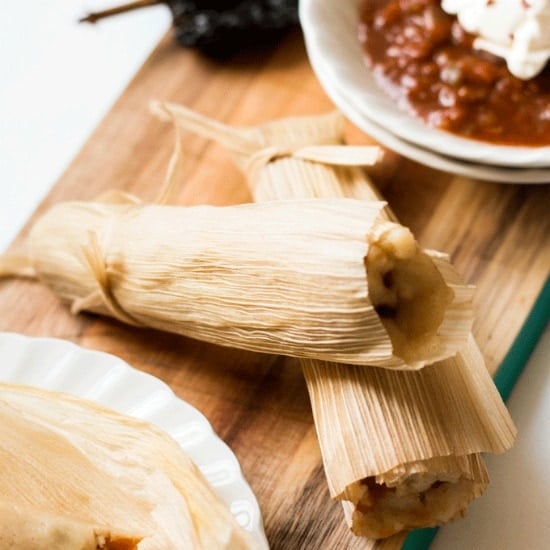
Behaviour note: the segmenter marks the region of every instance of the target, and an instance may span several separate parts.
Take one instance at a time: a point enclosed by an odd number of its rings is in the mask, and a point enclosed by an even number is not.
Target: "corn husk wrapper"
[[[263,352],[401,369],[418,369],[429,360],[414,347],[399,355],[370,298],[371,273],[376,273],[376,258],[370,262],[371,250],[405,242],[404,251],[395,251],[402,265],[418,260],[431,277],[427,292],[437,285],[450,303],[442,323],[425,337],[425,330],[410,339],[431,358],[447,357],[456,351],[470,329],[472,288],[452,283],[448,285],[415,243],[409,231],[381,217],[385,203],[338,198],[319,200],[306,199],[222,207],[203,206],[185,207],[153,205],[74,202],[58,204],[38,220],[30,233],[28,262],[34,273],[76,312],[85,310],[116,317],[123,322],[177,333],[221,345]]]
[[[347,521],[356,534],[369,536],[366,548],[401,548],[407,529],[439,525],[464,514],[469,501],[480,496],[489,481],[480,452],[500,453],[510,448],[515,438],[515,427],[490,377],[475,341],[471,334],[458,354],[415,372],[406,372],[305,359],[301,361],[310,396],[326,474],[331,495],[343,501]],[[152,108],[160,115],[174,120],[180,130],[189,129],[216,140],[227,147],[245,173],[256,201],[294,198],[353,197],[371,201],[379,200],[378,194],[358,164],[371,163],[373,152],[366,151],[362,163],[359,149],[343,147],[343,118],[337,113],[318,117],[287,119],[252,128],[234,129],[208,119],[181,106],[157,103]],[[460,277],[445,255],[431,252],[432,260],[449,285],[461,285]],[[316,152],[317,158],[304,158],[303,149]],[[384,212],[387,219],[396,220],[387,207]],[[381,498],[380,487],[386,492],[386,499]]]
[[[0,547],[17,550],[84,549],[128,550],[235,549],[250,549],[256,547],[250,535],[237,524],[230,511],[209,486],[199,470],[174,440],[153,425],[104,408],[92,402],[65,394],[16,385],[0,384],[0,430],[2,438],[0,449]]]

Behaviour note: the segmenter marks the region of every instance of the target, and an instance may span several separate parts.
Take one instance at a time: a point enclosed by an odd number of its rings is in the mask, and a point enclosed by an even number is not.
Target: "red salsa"
[[[486,52],[473,49],[474,37],[463,30],[454,16],[447,15],[441,8],[439,0],[366,0],[361,8],[359,35],[367,61],[379,86],[403,109],[421,119],[427,124],[461,136],[497,144],[531,146],[550,146],[550,65],[530,81],[518,79],[509,72],[504,61]]]

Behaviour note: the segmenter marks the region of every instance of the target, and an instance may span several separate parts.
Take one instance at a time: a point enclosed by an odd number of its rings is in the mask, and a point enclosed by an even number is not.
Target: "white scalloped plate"
[[[136,370],[120,359],[110,354],[85,349],[67,341],[50,338],[34,338],[12,333],[0,333],[0,380],[11,383],[17,383],[64,392],[92,400],[111,409],[151,422],[170,434],[198,466],[218,494],[228,506],[240,525],[252,533],[260,548],[265,549],[269,548],[264,532],[260,510],[255,497],[244,477],[237,459],[230,449],[214,432],[207,419],[196,409],[176,396],[164,382],[146,373]]]
[[[376,83],[371,73],[365,64],[361,45],[357,37],[359,6],[364,0],[300,0],[300,19],[312,65],[318,73],[316,66],[321,61],[324,66],[323,86],[327,80],[337,86],[359,111],[361,115],[414,146],[420,146],[443,155],[483,165],[487,164],[496,167],[532,168],[537,167],[550,168],[550,147],[517,147],[492,145],[478,141],[461,138],[449,133],[426,126],[419,120],[397,109],[393,101],[385,95]],[[343,105],[336,103],[343,110]]]

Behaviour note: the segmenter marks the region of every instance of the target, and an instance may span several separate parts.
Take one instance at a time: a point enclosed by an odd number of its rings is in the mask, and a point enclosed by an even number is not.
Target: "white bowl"
[[[459,137],[447,132],[429,127],[419,120],[397,108],[395,103],[379,88],[364,61],[363,50],[358,38],[359,7],[365,0],[300,0],[300,19],[310,60],[323,86],[328,82],[342,92],[332,99],[344,111],[343,99],[353,102],[353,109],[378,126],[415,146],[419,146],[445,156],[485,165],[520,168],[550,167],[550,146],[540,147],[519,147],[495,145]],[[319,64],[323,65],[322,71],[317,68]]]
[[[407,158],[439,170],[475,179],[503,183],[531,184],[538,183],[550,183],[550,168],[518,168],[486,165],[465,161],[439,154],[417,146],[407,141],[401,139],[365,116],[361,109],[330,79],[322,61],[317,60],[314,56],[310,56],[310,60],[326,93],[339,108],[344,115],[359,128],[383,145]]]

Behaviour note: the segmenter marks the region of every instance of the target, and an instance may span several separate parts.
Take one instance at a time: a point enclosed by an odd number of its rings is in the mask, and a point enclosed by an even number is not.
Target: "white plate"
[[[316,58],[314,54],[310,54],[310,60],[321,83],[327,94],[349,120],[381,144],[406,157],[436,169],[476,179],[504,183],[519,183],[523,184],[544,183],[550,183],[550,168],[512,168],[484,165],[463,161],[449,157],[421,148],[401,139],[378,125],[368,118],[354,102],[332,81],[324,67],[324,62]]]
[[[245,480],[236,457],[229,448],[214,432],[207,419],[197,410],[176,396],[166,384],[154,377],[131,367],[119,358],[105,353],[88,350],[66,341],[50,338],[32,338],[12,333],[0,333],[0,380],[11,383],[18,383],[65,392],[88,399],[125,414],[148,421],[163,429],[174,438],[198,466],[218,494],[227,505],[240,525],[252,533],[260,548],[267,549],[268,545],[264,532],[260,510],[254,494]]]
[[[386,128],[401,139],[444,155],[476,163],[519,168],[536,167],[550,168],[550,147],[517,147],[493,145],[474,140],[464,139],[443,131],[428,127],[419,120],[397,109],[395,103],[379,88],[365,63],[361,44],[358,39],[358,25],[359,5],[365,0],[300,0],[300,19],[306,42],[308,53],[314,67],[320,60],[324,65],[323,86],[328,81],[338,86],[355,106],[360,106],[361,114],[382,128]],[[343,110],[344,105],[336,104]]]

